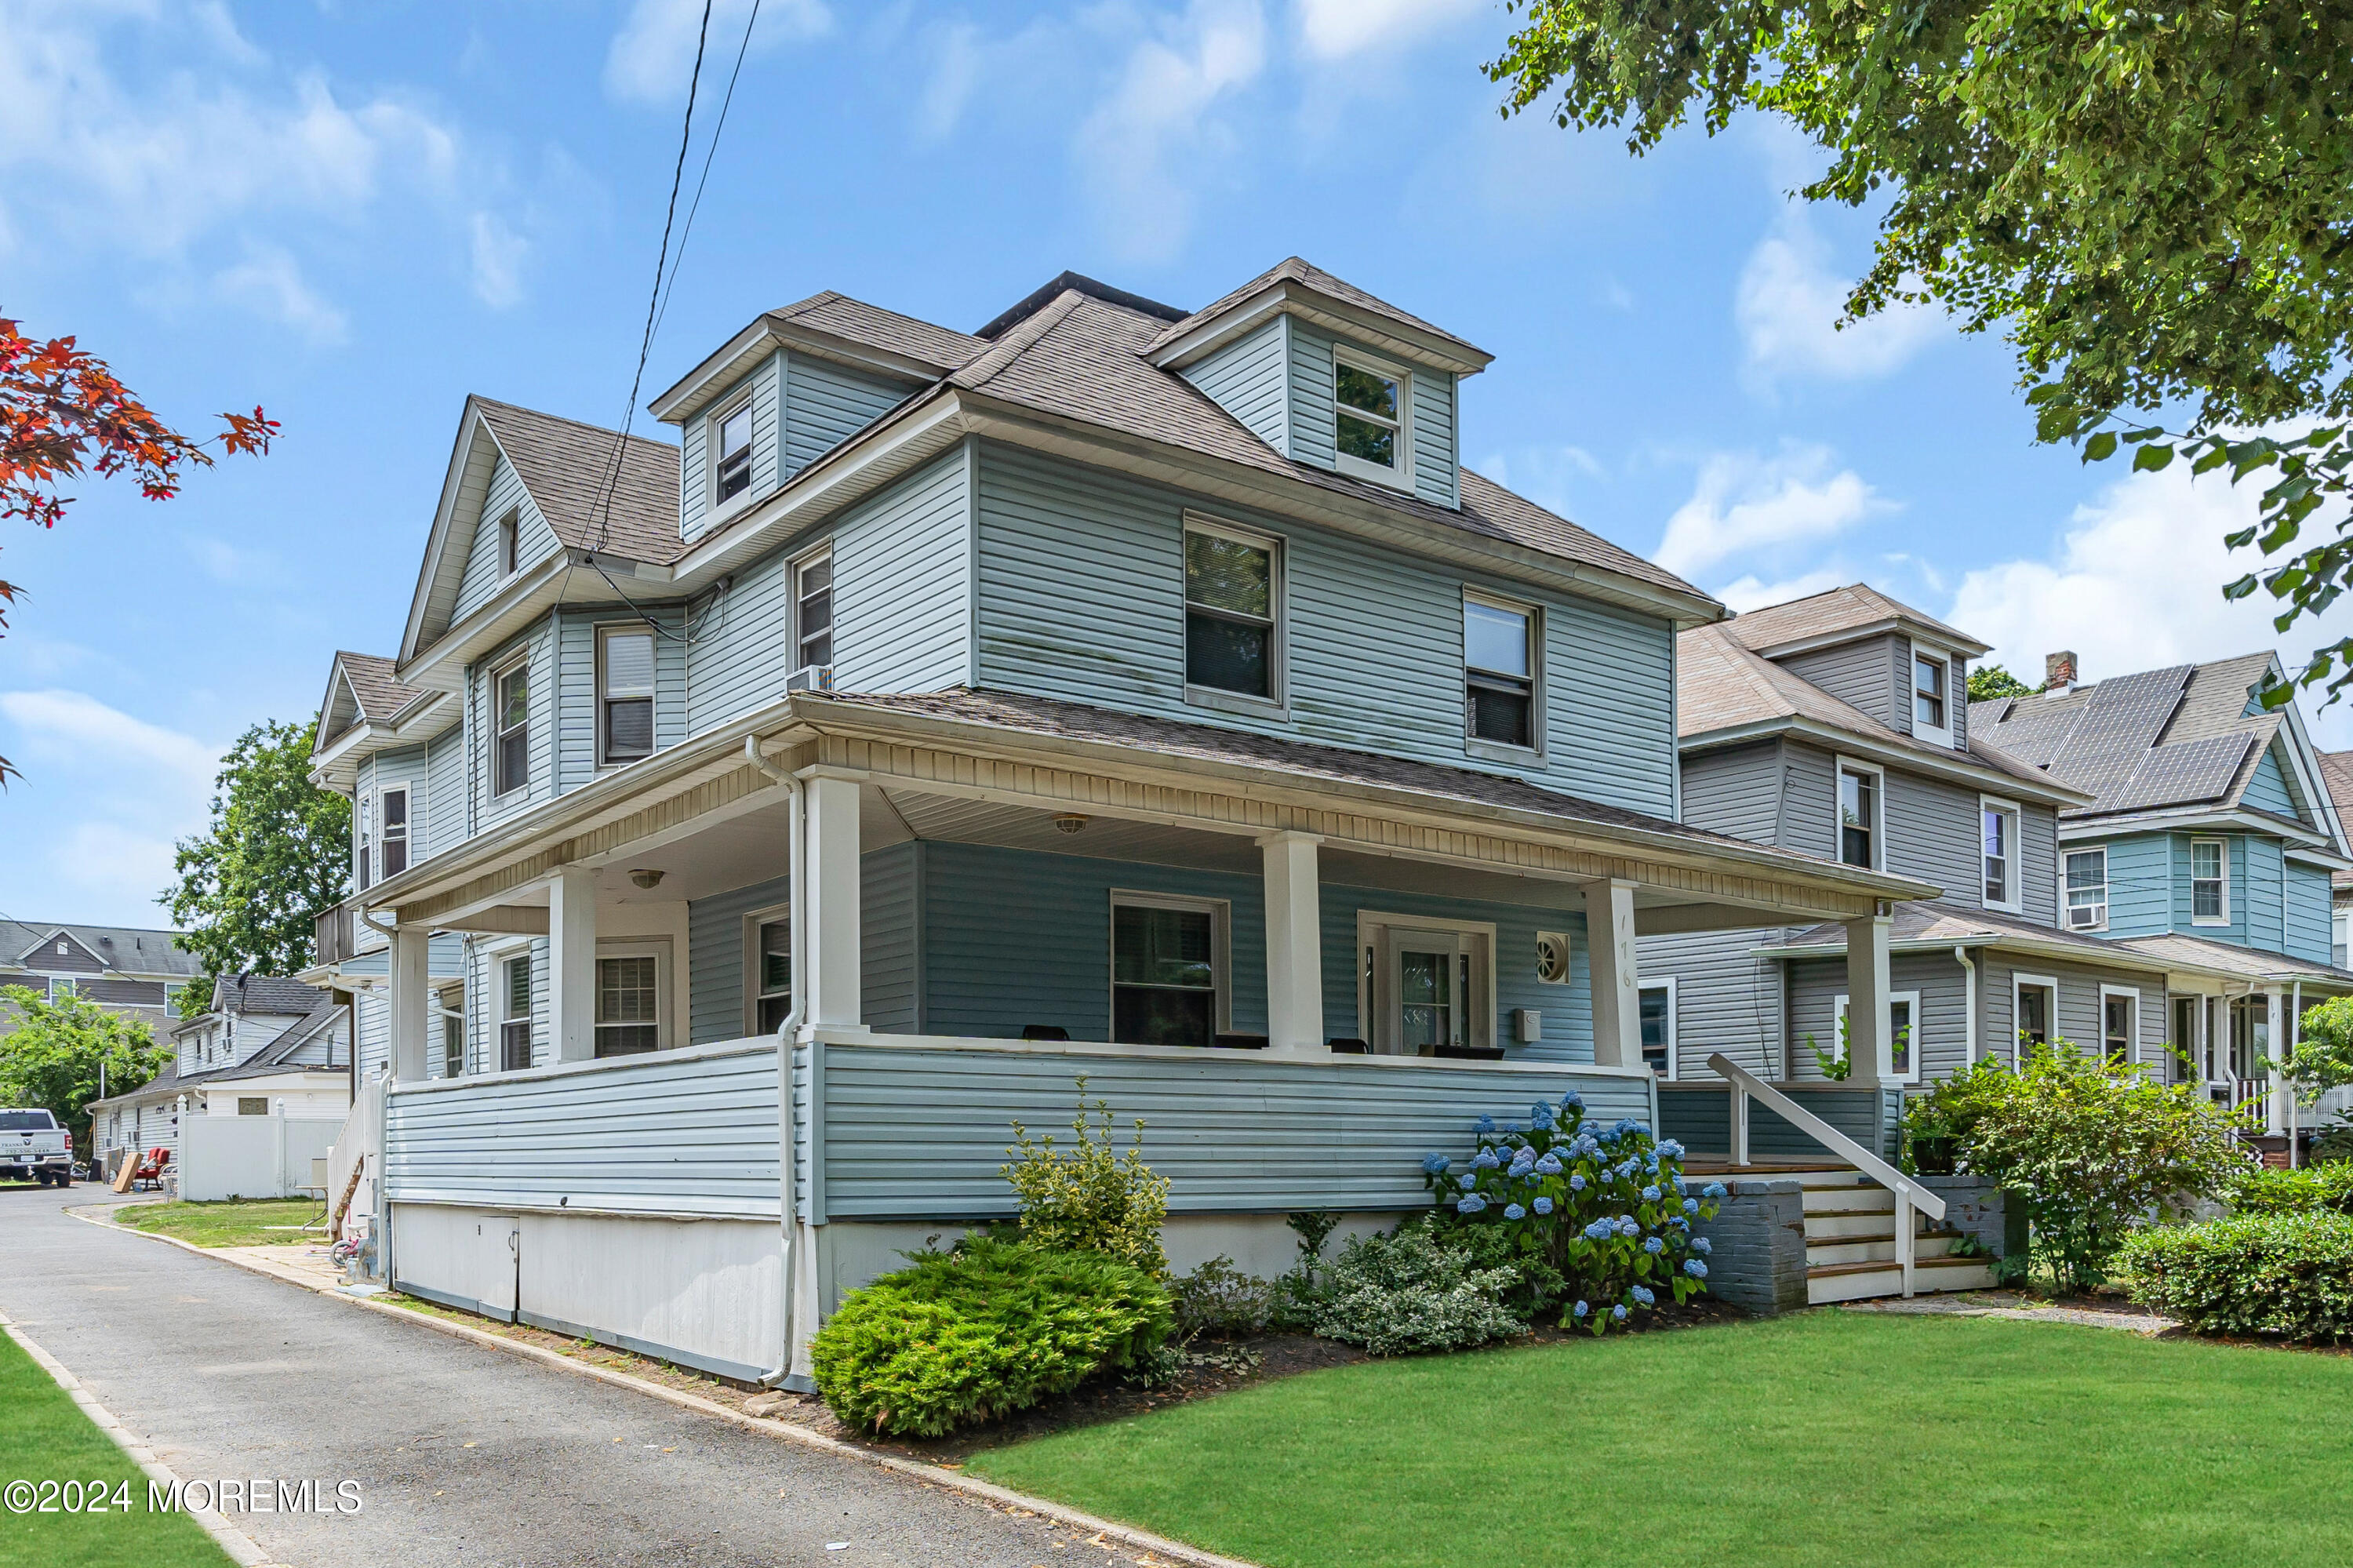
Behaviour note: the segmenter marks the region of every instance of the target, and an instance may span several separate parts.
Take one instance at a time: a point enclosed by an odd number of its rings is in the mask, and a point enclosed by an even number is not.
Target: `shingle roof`
[[[340,650],[334,657],[342,665],[364,722],[382,723],[389,720],[419,698],[428,694],[426,689],[405,685],[394,679],[395,659]]]
[[[322,999],[322,993],[315,987],[290,978],[243,974],[220,976],[216,979],[210,1010],[281,1015],[307,1015]]]
[[[198,973],[199,960],[179,944],[182,933],[160,929],[89,926],[59,922],[42,923],[0,919],[0,963],[20,963],[30,950],[60,929],[113,970],[128,973],[185,976]],[[38,965],[24,966],[38,970]]]
[[[2317,753],[2322,779],[2330,795],[2341,821],[2353,821],[2353,750]],[[2332,871],[2332,885],[2337,888],[2353,888],[2353,871]]]
[[[1145,346],[1146,351],[1156,351],[1256,293],[1278,282],[1294,282],[1363,311],[1459,345],[1483,359],[1485,353],[1465,340],[1359,289],[1294,255],[1207,306],[1159,330]]]
[[[1902,902],[1895,905],[1889,930],[1891,944],[1933,946],[1996,945],[2024,942],[2080,951],[2086,964],[2105,962],[2137,970],[2163,965],[2163,960],[2145,954],[2118,952],[2122,944],[2025,920],[1980,911],[1964,911],[1923,902]],[[1843,948],[1846,940],[1843,926],[1829,922],[1757,944],[1762,948]]]
[[[2139,672],[2059,693],[1977,702],[1969,705],[1968,729],[2021,761],[2096,796],[2094,803],[2064,813],[2078,818],[2173,807],[2235,807],[2284,720],[2278,713],[2248,714],[2251,695],[2274,661],[2266,652],[2203,664],[2183,664]]]
[[[1704,599],[1708,596],[1681,578],[1465,469],[1461,471],[1461,508],[1458,512],[1391,489],[1293,461],[1277,452],[1180,376],[1156,368],[1142,357],[1161,324],[1158,320],[1071,291],[1011,330],[985,354],[949,376],[947,385],[1058,416],[1126,432],[1359,498],[1436,524],[1618,573],[1648,585]]]
[[[1862,584],[1853,584],[1740,614],[1727,623],[1728,634],[1748,649],[1765,650],[1894,621],[1909,621],[1952,643],[1957,648],[1981,652],[1986,645],[1964,632]]]
[[[2298,979],[2353,990],[2353,971],[2276,953],[2185,935],[2170,934],[2116,939],[2114,946],[2129,948],[2175,967],[2204,969],[2253,978]]]
[[[1737,620],[1682,631],[1678,641],[1678,737],[1686,740],[1736,728],[1786,720],[1806,719],[1886,747],[1911,752],[1939,762],[1971,764],[2000,779],[2048,787],[2053,780],[1990,746],[1980,745],[1973,730],[1966,752],[1926,743],[1895,730],[1734,640]]]
[[[942,373],[964,364],[989,347],[987,338],[966,334],[861,302],[831,291],[828,291],[769,313],[769,316],[927,364]]]
[[[559,541],[574,549],[603,549],[628,559],[665,565],[685,552],[679,527],[679,449],[675,446],[478,397],[474,404]],[[622,443],[617,478],[613,471],[617,440]]]

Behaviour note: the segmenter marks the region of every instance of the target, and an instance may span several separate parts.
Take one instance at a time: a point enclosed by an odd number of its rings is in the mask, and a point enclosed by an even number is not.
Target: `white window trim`
[[[656,1053],[671,1049],[678,1044],[672,1023],[670,940],[663,937],[601,938],[596,944],[595,959],[651,957],[655,961],[655,1001]],[[590,1029],[593,1055],[596,1035],[603,1026],[595,1018],[596,999],[601,985],[593,971]]]
[[[806,665],[800,662],[803,641],[800,578],[805,570],[818,564],[833,561],[833,542],[830,538],[786,560],[785,591],[789,669],[796,674],[805,669],[832,669],[830,660],[827,665]],[[832,604],[832,619],[828,631],[833,644],[828,652],[838,658],[840,626],[839,594],[840,583],[837,573],[828,590]]]
[[[2050,998],[2048,1038],[2059,1038],[2058,1011],[2059,1005],[2058,983],[2054,976],[2027,973],[2014,970],[2011,974],[2011,1001],[2009,1058],[2014,1069],[2019,1063],[2023,1048],[2019,1037],[2019,997],[2022,990],[2031,988],[2047,991]]]
[[[1640,992],[1662,990],[1666,994],[1666,1071],[1660,1081],[1670,1082],[1680,1079],[1679,1044],[1678,991],[1677,976],[1638,980],[1638,1032]]]
[[[1915,739],[1925,739],[1950,748],[1956,745],[1954,655],[1947,651],[1915,640],[1910,642],[1911,657],[1905,667],[1905,693],[1911,732]],[[1917,660],[1941,661],[1944,667],[1943,694],[1945,723],[1942,726],[1921,726],[1917,715]]]
[[[532,770],[531,707],[533,701],[531,656],[527,653],[493,668],[490,694],[490,747],[491,796],[495,802],[530,790]],[[508,677],[520,671],[524,674],[526,685],[524,713],[522,728],[525,736],[523,769],[522,780],[501,788],[500,756],[506,731],[501,725],[503,707],[503,686]]]
[[[1979,798],[1978,852],[1979,885],[1982,906],[1988,909],[2016,914],[2022,913],[2022,808],[2015,801],[1981,793]],[[1998,902],[1982,898],[1983,877],[1983,817],[1988,810],[2006,813],[2009,819],[2008,848],[2005,879],[2010,896],[2005,901]]]
[[[651,705],[652,726],[658,729],[659,718],[659,633],[650,621],[631,620],[597,624],[594,653],[593,693],[596,767],[599,771],[615,769],[646,758],[640,758],[615,760],[608,756],[609,739],[607,722],[607,644],[615,635],[645,635],[654,639],[654,684],[647,694]],[[646,755],[649,757],[661,749],[656,743]]]
[[[375,842],[374,871],[378,881],[386,880],[391,874],[386,871],[385,846],[389,840],[387,814],[385,808],[385,798],[396,793],[405,797],[403,832],[406,853],[404,871],[417,864],[417,792],[412,783],[379,786],[375,791],[374,826]]]
[[[1231,1033],[1231,907],[1229,900],[1115,888],[1110,891],[1106,905],[1105,1037],[1116,1032],[1116,912],[1122,906],[1176,910],[1208,914],[1211,919],[1211,957],[1214,990],[1212,1033]]]
[[[431,999],[431,1015],[438,1027],[433,1031],[428,1051],[428,1076],[432,1075],[430,1067],[438,1065],[441,1077],[470,1075],[473,1058],[472,1042],[466,1013],[467,985],[461,980],[431,988],[427,992]],[[459,1061],[454,1075],[448,1067],[446,1033],[448,1022],[454,1016],[459,1025]],[[444,999],[454,991],[458,1001],[454,1009]]]
[[[1842,865],[1842,821],[1839,784],[1840,776],[1849,772],[1871,775],[1873,780],[1873,820],[1871,828],[1873,863],[1865,870],[1884,871],[1887,856],[1885,828],[1886,810],[1885,769],[1880,765],[1839,754],[1834,759],[1833,789],[1830,804],[1832,861]]]
[[[743,971],[742,978],[744,1036],[747,1038],[763,1037],[759,1023],[760,983],[760,929],[765,924],[789,921],[791,906],[786,901],[752,910],[744,915],[742,936]],[[797,966],[797,954],[793,956]]]
[[[752,408],[756,388],[747,388],[723,402],[705,416],[703,465],[706,516],[712,519],[729,514],[752,502],[756,487],[752,481],[752,471],[757,467],[757,416],[754,415],[752,434],[746,444],[747,461],[745,487],[723,501],[719,494],[719,468],[723,454],[720,449],[720,433],[727,420]]]
[[[2063,930],[2096,932],[2108,930],[2111,890],[2108,874],[2108,845],[2100,844],[2080,849],[2063,849],[2060,858],[2060,926]],[[2097,854],[2101,860],[2099,918],[2093,924],[2077,926],[2073,919],[2066,863],[2074,855]]]
[[[1908,1003],[1910,1019],[1909,1065],[1905,1071],[1892,1073],[1888,1081],[1905,1084],[1918,1084],[1921,1080],[1924,1035],[1920,991],[1916,990],[1890,991],[1891,1016],[1894,1002]],[[1840,992],[1834,998],[1833,1034],[1836,1039],[1837,1059],[1842,1061],[1848,1058],[1848,1041],[1837,1026],[1848,1015],[1849,993]],[[1894,1044],[1892,1036],[1888,1044],[1891,1065],[1893,1060]]]
[[[529,1017],[532,1034],[532,1065],[536,1065],[540,1005],[543,984],[532,938],[525,937],[485,946],[484,952],[491,968],[490,995],[485,1003],[486,1036],[483,1063],[491,1073],[522,1072],[531,1068],[510,1069],[504,1066],[502,1026],[519,1016]],[[533,962],[531,1012],[523,1016],[508,1013],[510,997],[506,964],[519,958]]]
[[[1333,356],[1334,372],[1335,469],[1340,473],[1409,493],[1415,489],[1415,460],[1413,423],[1412,372],[1402,365],[1345,344],[1335,344]],[[1398,467],[1392,471],[1339,451],[1335,427],[1343,412],[1362,413],[1339,400],[1337,376],[1343,365],[1396,382],[1398,393]]]
[[[519,506],[511,506],[496,519],[494,546],[498,555],[498,580],[502,583],[520,574],[524,564],[521,546],[521,518]]]
[[[1543,766],[1546,759],[1546,628],[1542,606],[1466,585],[1461,594],[1463,609],[1458,620],[1467,627],[1467,606],[1476,603],[1526,617],[1530,688],[1530,733],[1534,743],[1525,747],[1471,736],[1467,697],[1470,672],[1467,643],[1462,649],[1461,679],[1464,688],[1465,709],[1463,720],[1465,755],[1520,766]]]
[[[1285,537],[1188,510],[1183,514],[1178,567],[1178,599],[1187,617],[1191,606],[1185,590],[1182,535],[1197,532],[1268,550],[1271,556],[1270,604],[1272,615],[1270,685],[1272,695],[1265,698],[1184,682],[1183,699],[1187,704],[1211,709],[1289,718],[1287,644],[1290,621],[1288,602],[1287,543]],[[1183,655],[1189,661],[1189,647]]]
[[[2231,840],[2226,837],[2199,835],[2190,838],[2189,853],[2191,887],[2191,924],[2196,927],[2228,927],[2232,923],[2232,860]],[[2196,885],[2199,880],[2196,871],[2197,850],[2200,845],[2208,843],[2218,846],[2220,853],[2221,913],[2219,916],[2199,916],[2196,913]]]
[[[1378,944],[1383,928],[1398,927],[1413,930],[1441,931],[1483,938],[1487,945],[1481,1009],[1483,1019],[1483,1036],[1471,1041],[1473,1045],[1493,1047],[1502,1043],[1503,1022],[1497,1015],[1498,941],[1496,923],[1403,913],[1359,909],[1356,920],[1356,938],[1352,966],[1356,969],[1358,1034],[1377,1052],[1382,1049],[1377,1039],[1379,1026],[1375,1018],[1378,995],[1362,955]]]
[[[2103,982],[2099,987],[2100,1009],[2100,1044],[2104,1056],[2106,1049],[2106,1008],[2110,998],[2122,996],[2132,998],[2130,1035],[2126,1058],[2126,1064],[2137,1066],[2142,1065],[2142,1047],[2141,990],[2137,987],[2119,986]]]

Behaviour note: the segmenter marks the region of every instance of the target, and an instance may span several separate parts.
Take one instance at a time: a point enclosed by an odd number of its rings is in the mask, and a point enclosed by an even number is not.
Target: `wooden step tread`
[[[1824,1277],[1870,1272],[1900,1272],[1900,1266],[1894,1259],[1841,1264],[1810,1266],[1808,1270],[1809,1277]],[[1915,1261],[1915,1270],[1956,1267],[1989,1267],[1999,1260],[1984,1257],[1947,1255],[1916,1257]]]

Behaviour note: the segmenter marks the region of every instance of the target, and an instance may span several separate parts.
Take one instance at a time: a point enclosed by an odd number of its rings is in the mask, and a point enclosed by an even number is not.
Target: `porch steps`
[[[1850,1167],[1793,1172],[1802,1186],[1810,1303],[1818,1305],[1902,1294],[1904,1277],[1896,1260],[1895,1195]],[[1959,1233],[1915,1213],[1914,1281],[1916,1293],[1989,1288],[1996,1283],[1991,1259],[1951,1255]]]

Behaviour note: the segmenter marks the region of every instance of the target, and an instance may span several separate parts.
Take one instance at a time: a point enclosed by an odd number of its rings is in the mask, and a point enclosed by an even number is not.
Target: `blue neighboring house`
[[[800,1375],[807,1336],[837,1299],[927,1236],[1007,1214],[1009,1126],[1065,1123],[1078,1080],[1145,1125],[1145,1154],[1172,1181],[1167,1243],[1179,1267],[1223,1252],[1261,1275],[1288,1266],[1290,1211],[1336,1210],[1359,1228],[1425,1205],[1424,1151],[1467,1149],[1471,1122],[1575,1092],[1603,1122],[1659,1113],[1641,1050],[1637,941],[1645,933],[1837,923],[1846,936],[1859,1089],[1877,1107],[1888,1069],[1888,909],[1936,890],[1919,879],[1745,842],[1680,821],[1676,635],[1725,614],[1691,584],[1462,467],[1468,381],[1491,357],[1456,335],[1293,258],[1198,311],[1172,307],[1066,273],[970,333],[828,292],[755,317],[650,404],[677,441],[647,440],[479,397],[466,400],[396,653],[337,656],[314,776],[355,799],[354,897],[321,919],[319,983],[354,998],[364,1093],[336,1161],[403,1288],[743,1377]]]

